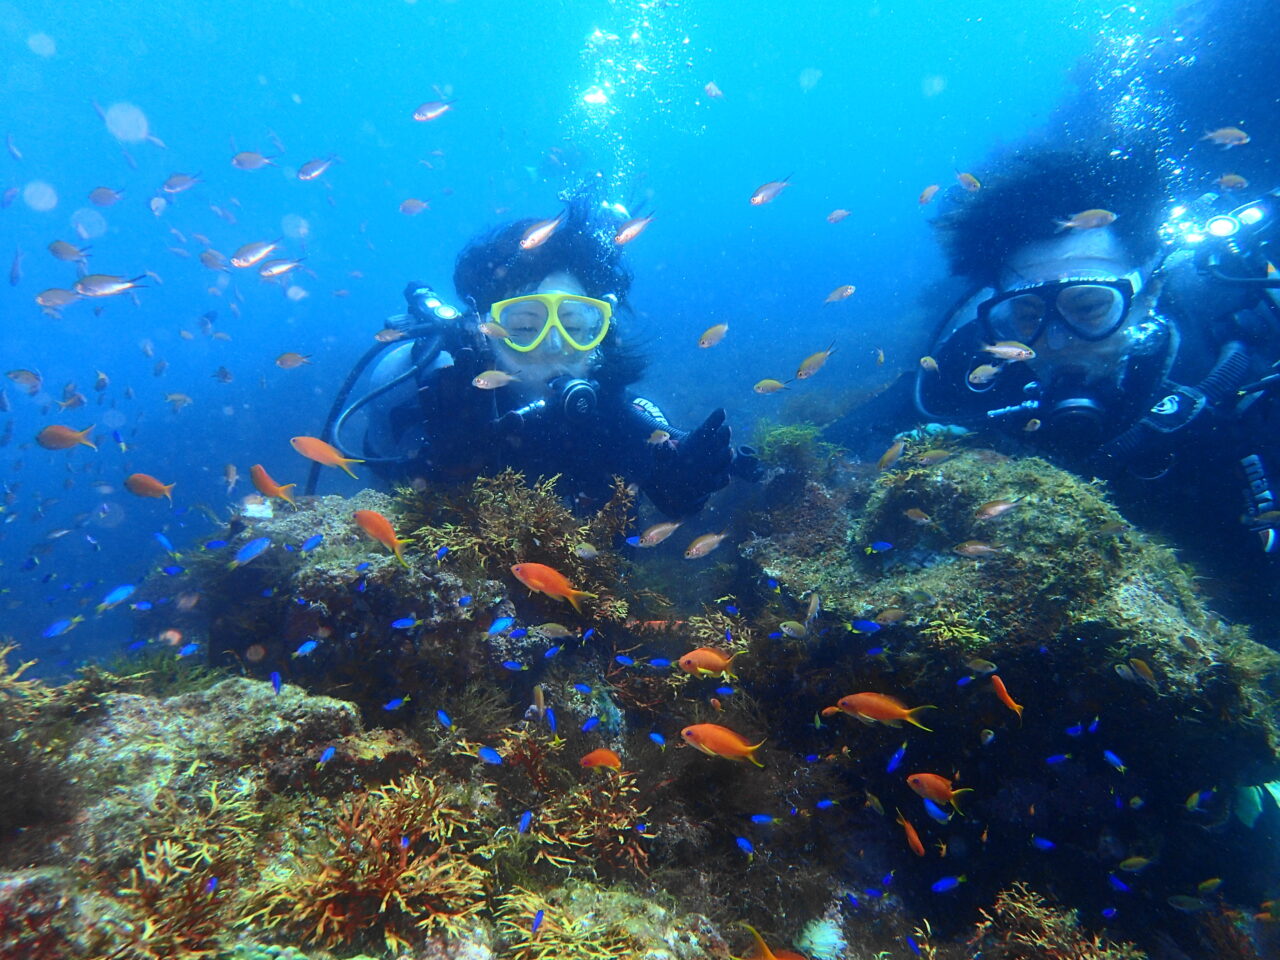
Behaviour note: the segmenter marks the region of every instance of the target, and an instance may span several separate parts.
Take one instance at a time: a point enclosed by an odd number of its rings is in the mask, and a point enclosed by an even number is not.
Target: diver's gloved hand
[[[703,508],[710,494],[728,485],[734,455],[731,445],[731,430],[725,423],[725,410],[717,409],[698,427],[676,445],[664,444],[655,448],[653,471],[644,491],[663,513],[674,518],[689,516]]]

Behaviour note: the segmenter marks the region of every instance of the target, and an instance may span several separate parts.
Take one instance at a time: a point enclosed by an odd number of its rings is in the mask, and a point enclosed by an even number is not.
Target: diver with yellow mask
[[[561,475],[560,490],[583,508],[601,504],[609,496],[614,475],[636,483],[664,515],[678,519],[698,512],[712,493],[728,484],[731,474],[754,480],[760,468],[750,448],[733,448],[723,409],[714,411],[692,432],[673,427],[657,405],[629,389],[643,374],[647,362],[621,335],[633,317],[626,298],[633,278],[613,238],[617,225],[582,196],[572,201],[549,236],[532,246],[522,242],[537,222],[521,219],[474,239],[457,257],[453,282],[466,311],[450,305],[424,284],[410,284],[405,292],[409,312],[392,320],[374,348],[358,363],[334,403],[326,436],[347,455],[364,460],[388,482],[463,481],[510,467],[531,478]]]

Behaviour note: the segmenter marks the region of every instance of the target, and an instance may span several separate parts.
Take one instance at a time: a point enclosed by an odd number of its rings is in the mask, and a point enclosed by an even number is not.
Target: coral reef
[[[1016,883],[1010,888],[1000,892],[991,911],[982,910],[983,920],[979,923],[972,944],[986,957],[992,960],[1043,960],[1048,957],[1057,960],[1145,960],[1147,954],[1128,943],[1118,943],[1085,931],[1080,926],[1076,912],[1053,907],[1041,896],[1024,884]]]

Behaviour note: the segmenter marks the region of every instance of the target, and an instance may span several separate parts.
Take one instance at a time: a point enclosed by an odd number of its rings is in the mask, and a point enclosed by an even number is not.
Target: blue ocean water
[[[753,395],[752,383],[836,340],[838,349],[807,403],[873,390],[915,364],[930,326],[917,295],[944,272],[917,194],[931,182],[955,191],[955,177],[1011,143],[1050,131],[1059,111],[1093,84],[1087,68],[1166,22],[1175,0],[1121,6],[1092,2],[808,3],[793,12],[773,2],[396,2],[325,4],[273,0],[234,6],[143,0],[128,5],[0,3],[0,132],[10,139],[0,159],[0,189],[17,193],[0,215],[0,241],[15,282],[0,286],[4,368],[39,371],[44,385],[33,398],[6,381],[12,437],[0,460],[7,501],[0,533],[5,631],[55,669],[118,649],[130,640],[127,605],[93,617],[92,608],[114,585],[138,582],[167,557],[154,535],[162,532],[181,552],[213,535],[229,504],[223,466],[236,463],[245,494],[249,464],[262,462],[279,482],[302,481],[307,464],[288,447],[289,436],[316,432],[333,392],[389,314],[401,311],[404,282],[421,278],[448,292],[455,253],[475,233],[514,217],[555,215],[561,191],[595,181],[612,201],[656,214],[653,225],[630,249],[638,330],[654,361],[642,388],[677,422],[690,425],[721,404],[744,440],[759,417],[779,417],[791,398]],[[45,250],[55,239],[88,247],[91,272],[144,278],[135,294],[69,304],[59,318],[42,315],[35,295],[76,281],[75,268]],[[200,235],[226,256],[247,242],[281,238],[281,255],[306,259],[287,285],[262,283],[252,271],[214,272],[199,264]],[[43,451],[32,439],[48,423],[93,428],[99,450]],[[130,497],[121,481],[136,470],[175,484],[174,502]],[[697,334],[715,322],[729,322],[732,333],[715,352],[696,349]],[[788,176],[791,184],[773,204],[750,206],[753,189]],[[306,160],[340,157],[322,177],[302,183],[295,173]],[[46,641],[39,635],[53,620],[89,613],[74,631]],[[231,166],[237,151],[261,151],[274,164],[250,172]],[[411,119],[419,103],[445,99],[452,109],[425,124]],[[170,196],[159,188],[175,172],[200,176],[194,188]],[[72,382],[88,401],[64,414],[54,405]],[[311,355],[310,365],[282,370],[273,360],[285,350]],[[351,493],[362,485],[329,470],[324,490]],[[87,195],[101,186],[122,192],[113,206],[94,206]],[[827,293],[854,283],[856,296],[824,306]],[[398,210],[408,197],[430,204],[414,217]],[[178,393],[192,401],[176,411],[165,395]],[[1193,136],[1215,120],[1187,118]]]

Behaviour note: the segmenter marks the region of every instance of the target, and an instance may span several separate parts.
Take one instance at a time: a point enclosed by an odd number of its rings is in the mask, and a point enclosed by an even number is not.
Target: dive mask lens
[[[1073,332],[1085,339],[1094,340],[1108,336],[1117,329],[1127,311],[1128,299],[1116,286],[1097,284],[1072,284],[1062,288],[1057,295],[1055,303],[1056,310]]]
[[[530,349],[534,344],[547,330],[549,314],[547,305],[543,302],[530,298],[518,298],[503,305],[498,313],[497,321],[507,333],[513,346],[519,348]]]
[[[1046,300],[1036,293],[1026,293],[1002,300],[991,307],[987,315],[991,330],[997,340],[1013,340],[1029,344],[1037,339],[1041,331],[1048,308]]]

